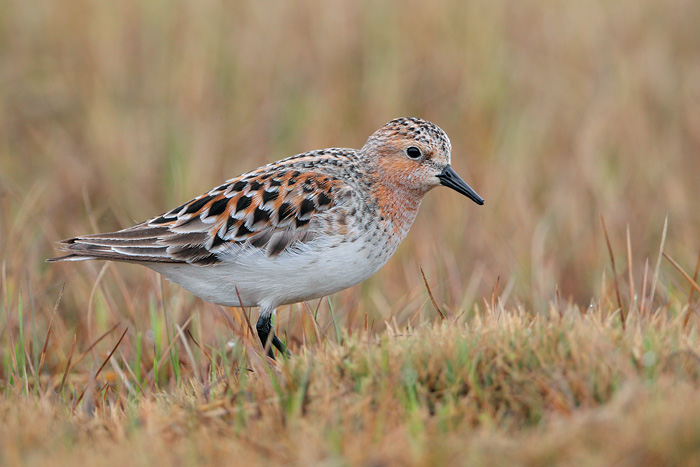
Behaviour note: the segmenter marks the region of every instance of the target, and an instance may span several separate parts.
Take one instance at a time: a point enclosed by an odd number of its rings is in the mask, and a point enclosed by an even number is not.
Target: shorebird
[[[69,261],[99,259],[131,262],[147,266],[206,301],[226,306],[260,307],[260,314],[256,326],[261,343],[270,357],[274,358],[272,346],[285,353],[287,348],[272,331],[272,319],[278,306],[323,297],[355,285],[370,277],[389,260],[409,231],[425,193],[440,185],[452,188],[482,206],[485,202],[451,167],[451,143],[445,132],[433,123],[421,119],[405,117],[392,120],[373,133],[361,149],[332,148],[302,153],[247,172],[161,215],[123,230],[75,237],[61,242],[60,249],[69,254],[47,261]]]

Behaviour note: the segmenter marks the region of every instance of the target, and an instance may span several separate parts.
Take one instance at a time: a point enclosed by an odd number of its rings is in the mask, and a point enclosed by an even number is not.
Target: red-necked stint
[[[261,311],[256,325],[260,340],[272,357],[271,345],[284,352],[286,347],[272,332],[271,320],[278,306],[323,297],[355,285],[371,276],[388,261],[409,231],[424,195],[438,185],[448,186],[482,206],[484,200],[451,169],[451,143],[445,132],[433,123],[418,118],[399,118],[389,122],[372,134],[361,149],[334,148],[312,151],[290,157],[243,174],[208,192],[162,215],[120,231],[75,237],[61,242],[61,249],[69,254],[48,261],[101,259],[133,262],[149,267],[206,301],[227,306],[259,307]]]

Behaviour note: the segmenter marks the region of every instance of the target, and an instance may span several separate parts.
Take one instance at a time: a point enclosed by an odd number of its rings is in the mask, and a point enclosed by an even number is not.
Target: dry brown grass
[[[208,378],[204,385],[191,377],[192,369],[182,365],[187,382],[143,393],[118,382],[98,379],[99,390],[89,405],[95,413],[70,409],[71,394],[27,397],[12,389],[0,413],[0,460],[4,464],[45,463],[73,465],[83,459],[105,465],[204,463],[266,464],[270,462],[304,465],[321,462],[358,465],[407,464],[537,464],[548,463],[656,465],[663,464],[695,465],[700,458],[700,404],[696,395],[700,384],[697,333],[687,333],[680,318],[632,319],[624,332],[613,315],[606,319],[594,311],[584,316],[576,309],[563,318],[515,313],[499,308],[482,314],[468,323],[443,323],[381,337],[353,337],[342,346],[329,345],[313,348],[273,369],[252,357],[244,368],[233,362],[229,369],[218,367],[223,376]]]
[[[700,5],[692,0],[593,2],[444,1],[299,3],[191,1],[61,2],[9,0],[0,4],[0,463],[212,462],[232,459],[294,463],[495,463],[697,463],[700,434],[697,397],[698,296],[689,294],[700,250],[700,112]],[[251,310],[225,310],[203,303],[138,266],[93,263],[46,265],[57,240],[78,234],[124,227],[168,209],[247,169],[299,152],[327,146],[358,146],[383,122],[401,115],[423,116],[444,128],[453,140],[455,169],[487,200],[482,209],[443,189],[429,194],[409,237],[389,264],[366,283],[326,300],[280,309],[278,327],[297,356],[273,369],[264,363],[245,319]],[[669,218],[663,250],[686,274],[664,259],[657,268],[665,216]],[[613,275],[599,216],[604,217],[618,277]],[[441,322],[423,283],[421,269],[446,320]],[[619,301],[629,321],[620,327]]]

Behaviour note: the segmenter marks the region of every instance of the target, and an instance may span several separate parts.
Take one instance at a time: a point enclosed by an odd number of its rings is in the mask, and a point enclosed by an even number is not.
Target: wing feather
[[[260,250],[270,257],[275,257],[297,244],[311,241],[321,233],[324,224],[321,219],[334,208],[342,210],[349,186],[336,177],[314,170],[296,168],[282,164],[266,166],[266,171],[259,169],[239,177],[158,217],[120,231],[75,237],[61,242],[60,249],[70,254],[49,261],[89,259],[100,259],[143,262],[187,263],[205,265],[219,263],[222,257],[237,248],[247,247]]]

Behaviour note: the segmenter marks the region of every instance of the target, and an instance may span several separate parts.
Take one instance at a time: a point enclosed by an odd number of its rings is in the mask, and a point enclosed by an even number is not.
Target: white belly
[[[360,239],[353,242],[341,242],[336,238],[323,237],[306,244],[302,244],[273,258],[268,257],[258,250],[250,248],[240,250],[215,265],[201,266],[186,264],[145,264],[204,300],[226,306],[276,307],[280,305],[305,301],[329,295],[359,283],[372,275],[386,263],[396,249],[387,245],[373,245]]]

